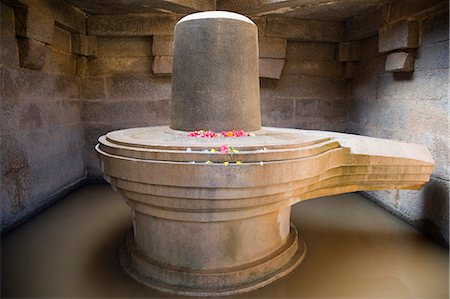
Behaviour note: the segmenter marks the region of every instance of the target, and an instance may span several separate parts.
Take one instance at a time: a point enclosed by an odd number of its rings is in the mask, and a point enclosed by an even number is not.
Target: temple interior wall
[[[449,111],[448,104],[448,79],[449,51],[448,12],[432,16],[421,21],[421,44],[414,52],[415,58],[414,73],[393,73],[385,71],[386,54],[379,54],[377,44],[379,36],[375,35],[362,40],[361,60],[357,64],[355,78],[350,82],[349,101],[349,131],[353,133],[389,139],[398,139],[406,142],[426,144],[436,162],[435,170],[429,183],[420,191],[409,191],[403,190],[368,192],[364,194],[416,227],[448,243],[449,187],[449,143],[448,120]]]
[[[179,16],[147,22],[144,28],[141,20],[116,16],[111,19],[90,18],[74,8],[44,0],[28,1],[31,8],[55,21],[51,31],[47,25],[35,36],[26,36],[30,40],[38,42],[38,47],[30,47],[31,51],[45,51],[46,59],[41,69],[35,70],[20,66],[17,34],[13,5],[1,3],[1,75],[1,174],[0,193],[2,205],[2,232],[51,203],[59,195],[81,180],[102,178],[94,148],[98,137],[111,130],[140,126],[168,125],[169,118],[171,85],[170,69],[171,65],[171,42],[154,42],[172,34],[171,29]],[[285,24],[263,18],[256,20],[262,45],[272,38],[277,46],[264,46],[268,49],[279,49],[274,53],[264,54],[266,74],[260,79],[262,120],[263,125],[357,133],[370,136],[422,143],[429,147],[438,165],[430,183],[421,191],[389,191],[369,192],[365,195],[420,229],[448,244],[448,93],[448,12],[420,19],[421,44],[417,50],[409,50],[415,57],[415,72],[393,73],[384,69],[388,53],[379,53],[377,29],[384,24],[374,17],[363,16],[344,22],[320,23],[311,33],[299,31],[300,21]],[[341,59],[340,53],[343,41],[358,42],[357,58]],[[129,28],[121,32],[110,31],[119,20]],[[404,10],[396,13],[398,18],[417,12]],[[330,36],[329,31],[338,32],[339,37]],[[377,16],[385,11],[381,10],[370,14]],[[33,56],[29,55],[34,68]],[[364,26],[358,25],[362,18]]]

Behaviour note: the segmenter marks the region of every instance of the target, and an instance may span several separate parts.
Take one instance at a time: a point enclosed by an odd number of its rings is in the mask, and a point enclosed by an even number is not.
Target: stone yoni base
[[[306,253],[306,245],[293,224],[291,224],[288,238],[285,244],[270,254],[258,260],[233,267],[225,268],[202,270],[175,267],[168,265],[162,264],[139,253],[135,245],[133,234],[129,233],[126,241],[120,249],[119,255],[121,264],[128,274],[139,282],[156,289],[173,294],[193,296],[224,296],[248,292],[259,288],[271,283],[293,271],[302,261]]]

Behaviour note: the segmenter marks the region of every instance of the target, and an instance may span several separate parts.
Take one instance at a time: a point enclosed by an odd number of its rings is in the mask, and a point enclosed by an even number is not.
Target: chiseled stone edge
[[[190,288],[166,284],[164,282],[141,275],[137,270],[133,268],[129,252],[127,250],[126,241],[122,244],[119,250],[119,257],[120,263],[128,275],[140,283],[160,291],[173,294],[189,296],[199,296],[203,297],[212,296],[226,296],[239,294],[249,292],[260,288],[272,283],[281,278],[287,275],[298,267],[306,255],[307,250],[306,245],[304,240],[298,232],[295,226],[291,222],[291,232],[296,238],[293,242],[297,242],[297,250],[287,263],[273,267],[274,271],[259,278],[239,285],[234,285],[227,287],[214,289],[212,288]],[[259,266],[259,264],[250,267],[244,271],[252,272],[254,268]],[[280,252],[278,256],[285,254],[292,246],[288,246],[287,250]],[[220,269],[217,273],[224,274],[223,269]],[[263,257],[262,263],[267,262]],[[206,274],[214,274],[210,272]],[[161,265],[156,265],[160,267]]]

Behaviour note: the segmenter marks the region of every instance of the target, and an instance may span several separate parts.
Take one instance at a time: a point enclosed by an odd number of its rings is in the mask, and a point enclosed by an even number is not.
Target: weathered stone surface
[[[284,59],[286,56],[287,39],[283,38],[272,38],[268,37],[262,38],[260,37],[258,42],[259,44],[259,57],[262,58],[273,58]]]
[[[118,37],[116,36],[139,36],[162,35],[168,35],[173,34],[173,28],[179,18],[178,16],[168,15],[123,15],[119,16],[115,15],[92,15],[88,17],[87,26],[88,33],[89,35]]]
[[[83,78],[87,77],[89,74],[88,65],[88,61],[87,57],[83,56],[79,56],[81,57],[77,57],[75,63],[76,72],[76,76]]]
[[[342,73],[342,65],[336,61],[306,60],[294,59],[296,60],[290,60],[288,59],[285,64],[283,70],[283,75],[304,75],[317,76],[336,77],[340,77]]]
[[[58,74],[62,74],[75,75],[76,68],[76,64],[75,59],[73,55],[69,53],[69,54],[58,52],[48,47],[46,53],[47,53],[45,63],[43,70],[48,73]]]
[[[281,77],[280,81],[270,80],[275,82],[265,81],[261,81],[261,92],[264,96],[283,97],[290,97],[298,99],[306,98],[309,99],[319,99],[323,98],[330,99],[345,99],[347,94],[346,88],[347,84],[345,79],[340,78],[312,76],[296,75],[287,75]]]
[[[288,41],[286,52],[286,58],[288,61],[293,60],[303,60],[326,61],[335,61],[336,45],[332,43],[306,42],[300,42]]]
[[[169,76],[172,74],[173,62],[173,57],[171,56],[155,56],[152,63],[152,70],[153,74],[160,76]]]
[[[393,74],[383,74],[379,76],[378,87],[378,95],[381,97],[385,97],[409,99],[415,99],[419,98],[423,100],[427,99],[431,100],[436,99],[444,99],[447,97],[448,87],[448,70],[444,69],[436,69],[438,70],[417,71],[411,74],[398,74],[394,81],[390,76]]]
[[[78,81],[74,76],[64,75],[58,75],[48,74],[41,76],[36,76],[36,71],[22,68],[17,70],[9,69],[3,69],[3,85],[9,87],[5,90],[7,95],[4,100],[17,100],[17,99],[30,101],[34,101],[42,99],[64,99],[79,98],[79,90]]]
[[[55,21],[62,27],[66,29],[72,33],[77,33],[86,34],[86,15],[80,10],[69,4],[64,1],[40,0],[39,1],[33,0],[20,0],[21,2],[30,7],[32,7],[40,11],[52,16]]]
[[[376,35],[371,36],[371,37],[364,39],[360,41],[360,58],[363,59],[372,58],[381,55],[378,50],[378,36]]]
[[[360,44],[357,40],[352,42],[345,42],[339,43],[338,58],[338,62],[356,61],[360,60],[360,53],[361,49]]]
[[[373,35],[377,33],[379,29],[386,21],[388,9],[386,5],[382,5],[376,8],[371,9],[356,16],[345,22],[345,41],[352,41],[361,39],[366,38]]]
[[[110,123],[110,119],[113,118],[115,124],[126,124],[133,123],[157,125],[166,124],[169,122],[169,99],[163,99],[161,100],[152,101],[134,100],[112,101],[84,101],[83,106],[82,115],[83,121],[91,123]]]
[[[261,108],[262,124],[265,126],[290,127],[294,127],[294,119],[295,109],[294,100],[289,98],[283,98],[263,97],[261,100]]]
[[[385,65],[385,69],[386,71],[397,72],[413,72],[414,70],[414,57],[411,53],[403,52],[396,52],[388,55],[386,61]]]
[[[276,59],[264,58],[260,58],[259,61],[259,77],[265,78],[276,79],[280,79],[283,68],[285,63],[285,59]]]
[[[390,2],[388,21],[393,22],[398,21],[412,15],[427,9],[442,2],[437,0],[399,0]]]
[[[151,38],[147,37],[122,37],[118,38],[106,37],[99,37],[98,40],[98,57],[133,57],[152,56],[152,42]]]
[[[285,38],[303,41],[339,42],[343,40],[344,28],[343,24],[340,22],[296,19],[280,18],[269,17],[267,20],[266,36],[273,37],[283,37]]]
[[[354,62],[349,61],[344,64],[343,70],[343,74],[344,78],[349,79],[353,78],[355,76],[356,70],[356,63]]]
[[[140,98],[147,101],[157,101],[171,98],[171,78],[156,78],[146,75],[118,75],[116,76],[106,78],[106,88],[109,98],[116,99],[123,99]]]
[[[153,38],[152,50],[153,56],[172,56],[173,54],[173,35],[153,35],[152,40]]]
[[[88,60],[88,67],[90,76],[102,76],[106,75],[127,74],[151,74],[152,70],[152,57],[147,57],[143,56],[141,57],[114,57],[100,58]]]
[[[72,52],[71,45],[72,44],[71,39],[71,33],[57,26],[55,26],[54,30],[54,34],[53,43],[51,46],[51,48],[64,53],[70,53]]]
[[[436,69],[449,69],[449,44],[447,40],[443,42],[439,42],[431,44],[427,44],[421,45],[417,52],[415,63],[415,70]]]
[[[106,97],[105,79],[101,77],[100,78],[96,78],[90,77],[91,78],[82,79],[80,88],[81,92],[81,98],[84,99],[105,99]]]
[[[1,36],[0,45],[0,54],[1,60],[0,65],[4,66],[5,67],[15,68],[19,68],[19,58],[18,41],[16,37],[12,35],[13,36],[7,35],[3,35]]]
[[[46,45],[42,43],[33,39],[25,38],[19,38],[18,41],[19,54],[20,66],[26,68],[34,70],[38,70],[42,69],[45,63],[46,59],[46,55],[47,50]]]
[[[35,40],[39,41],[43,43],[52,44],[54,35],[54,20],[51,16],[40,11],[32,7],[27,7],[23,6],[15,8],[15,25],[16,35],[26,38],[31,38]]]
[[[181,130],[191,130],[208,129],[217,131],[239,129],[249,131],[258,130],[260,126],[260,116],[257,44],[257,27],[250,19],[237,14],[226,12],[205,12],[188,16],[179,21],[175,27],[172,95],[170,128]],[[211,107],[223,107],[223,109],[211,110]]]
[[[72,53],[77,54],[85,56],[91,56],[96,57],[98,54],[98,40],[96,36],[85,35],[76,33],[72,35]]]
[[[379,29],[379,37],[378,48],[380,52],[386,52],[394,50],[402,49],[417,48],[419,45],[419,23],[415,21],[408,21],[405,20],[390,24],[389,24]]]
[[[8,5],[7,5],[2,1],[0,4],[0,31],[3,39],[4,35],[13,36],[15,35],[14,12],[13,8]]]
[[[421,43],[425,45],[426,44],[430,44],[436,42],[449,40],[449,24],[448,11],[444,11],[444,12],[435,16],[428,18],[423,21],[422,33],[421,38]]]

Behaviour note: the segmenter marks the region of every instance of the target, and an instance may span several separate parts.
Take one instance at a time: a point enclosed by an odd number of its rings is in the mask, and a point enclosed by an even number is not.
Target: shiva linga
[[[305,257],[306,249],[305,243],[295,226],[290,221],[291,206],[301,201],[334,194],[367,190],[402,189],[420,189],[429,179],[435,163],[425,146],[342,133],[267,127],[261,127],[257,27],[249,18],[235,13],[214,11],[191,14],[179,20],[175,27],[170,125],[117,130],[100,137],[96,147],[105,179],[119,192],[132,211],[132,229],[119,253],[120,261],[126,272],[138,281],[156,289],[171,293],[195,296],[221,296],[247,292],[264,286],[286,275],[297,267]]]

